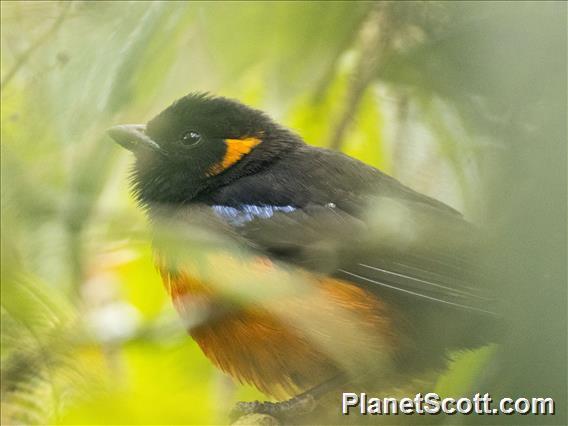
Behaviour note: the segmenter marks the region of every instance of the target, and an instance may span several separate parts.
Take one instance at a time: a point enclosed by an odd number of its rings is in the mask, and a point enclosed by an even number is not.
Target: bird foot
[[[252,414],[264,414],[272,416],[278,419],[289,418],[304,415],[313,411],[316,405],[316,400],[311,394],[303,394],[282,402],[257,401],[247,402],[238,402],[232,411],[230,416],[233,421],[242,416]]]

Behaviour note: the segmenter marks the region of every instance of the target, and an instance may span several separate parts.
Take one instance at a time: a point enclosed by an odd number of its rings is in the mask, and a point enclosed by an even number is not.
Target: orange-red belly
[[[227,311],[218,287],[207,281],[212,278],[194,266],[171,272],[161,263],[160,268],[164,282],[178,311],[184,319],[189,320],[190,333],[210,360],[217,366],[241,382],[252,384],[265,393],[278,397],[287,397],[314,386],[342,371],[353,372],[389,360],[398,344],[393,315],[382,301],[358,287],[345,281],[302,272],[301,286],[274,293],[274,297],[265,297],[250,303],[240,303],[238,307]],[[266,257],[257,262],[248,262],[247,268],[258,271],[261,280],[270,281],[272,264]],[[266,282],[267,288],[273,284]]]

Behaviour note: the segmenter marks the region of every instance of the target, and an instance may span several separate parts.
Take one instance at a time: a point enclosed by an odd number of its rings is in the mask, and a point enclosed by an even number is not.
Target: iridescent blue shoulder
[[[219,217],[234,226],[241,226],[255,219],[268,219],[278,212],[287,213],[295,211],[296,207],[289,205],[262,205],[244,204],[237,207],[222,205],[212,205],[211,207],[214,213]]]

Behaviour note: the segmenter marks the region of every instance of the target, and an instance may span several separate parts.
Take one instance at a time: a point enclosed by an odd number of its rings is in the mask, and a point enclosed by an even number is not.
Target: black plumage
[[[379,170],[338,152],[307,145],[298,135],[279,125],[262,112],[228,99],[199,94],[191,94],[177,101],[142,128],[120,126],[111,130],[112,137],[135,153],[133,180],[135,195],[154,219],[162,212],[181,208],[209,216],[212,229],[219,223],[244,246],[271,259],[352,283],[376,295],[403,315],[405,320],[400,329],[413,340],[413,351],[400,355],[399,362],[405,365],[443,365],[445,352],[450,349],[472,348],[491,340],[495,321],[494,304],[481,283],[482,279],[472,263],[479,248],[479,232],[455,210],[441,202],[412,190]],[[230,154],[228,140],[251,143]]]

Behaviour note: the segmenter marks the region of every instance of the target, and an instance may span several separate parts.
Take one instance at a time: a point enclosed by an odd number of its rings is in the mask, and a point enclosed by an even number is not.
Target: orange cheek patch
[[[208,171],[208,176],[214,176],[226,170],[237,162],[245,155],[251,152],[254,147],[261,143],[261,139],[254,137],[250,137],[242,139],[225,139],[225,143],[227,148],[223,158],[220,162],[212,166]]]

